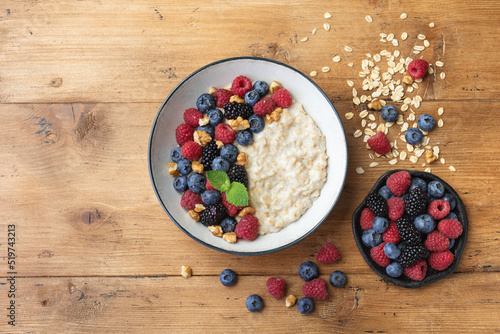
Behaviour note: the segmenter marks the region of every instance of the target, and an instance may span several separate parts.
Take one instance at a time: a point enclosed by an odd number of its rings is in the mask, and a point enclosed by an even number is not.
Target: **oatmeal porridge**
[[[245,166],[248,174],[249,183],[248,188],[251,206],[255,209],[255,215],[259,221],[260,227],[259,231],[260,235],[279,231],[301,217],[312,205],[314,201],[318,197],[323,186],[326,181],[326,170],[328,158],[326,151],[326,140],[315,123],[305,112],[301,104],[294,102],[290,107],[283,109],[280,120],[266,125],[263,131],[254,135],[253,144],[246,146],[237,145],[240,151],[248,154],[248,162]]]

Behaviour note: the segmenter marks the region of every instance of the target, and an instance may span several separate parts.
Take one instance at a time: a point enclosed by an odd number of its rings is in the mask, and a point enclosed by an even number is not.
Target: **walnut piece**
[[[224,145],[225,144],[221,141],[216,141],[216,145],[218,149],[221,149]]]
[[[210,117],[206,116],[204,117],[198,120],[200,121],[198,122],[200,126],[204,126],[208,124],[209,122],[209,118]]]
[[[403,76],[402,82],[407,84],[409,85],[413,84],[413,78],[407,73],[409,72],[405,72],[404,71]]]
[[[252,215],[255,213],[255,209],[249,206],[243,208],[237,213],[238,217],[243,217],[249,214]]]
[[[239,165],[243,165],[242,166],[246,164],[248,160],[247,154],[244,152],[240,152],[237,157],[237,161]]]
[[[211,87],[208,92],[209,94],[213,94],[217,89],[218,88],[212,87]]]
[[[207,145],[212,139],[210,135],[205,131],[199,130],[198,130],[194,132],[194,141],[198,144],[203,147]]]
[[[222,237],[224,241],[231,243],[235,243],[237,241],[237,237],[235,233],[236,232],[226,232],[228,233],[224,233]]]
[[[216,225],[211,225],[213,226],[209,226],[208,229],[214,236],[218,237],[222,237],[223,235],[223,231],[221,227],[222,226]]]
[[[368,108],[374,110],[381,110],[382,108],[382,104],[380,100],[377,99],[373,99],[367,106]]]
[[[426,150],[425,156],[426,162],[430,164],[431,163],[437,160],[439,158],[430,150]]]
[[[191,218],[196,222],[198,222],[200,219],[199,214],[193,210],[189,210],[188,213]]]
[[[229,101],[232,102],[240,103],[244,103],[245,101],[245,100],[237,95],[232,95],[234,96],[231,96]]]
[[[181,274],[184,278],[188,278],[192,276],[192,269],[188,266],[183,265],[181,268]]]
[[[292,295],[290,295],[286,297],[286,307],[289,308],[295,305],[295,304],[297,300],[296,296]]]
[[[191,166],[193,171],[197,173],[202,174],[204,170],[204,165],[197,161],[193,161]]]
[[[205,211],[205,206],[202,204],[196,204],[194,210],[194,211],[198,213],[203,211],[204,209]]]
[[[250,126],[249,121],[245,119],[244,119],[240,116],[233,120],[228,120],[228,123],[234,131],[238,131],[248,129]]]
[[[180,174],[177,169],[177,163],[173,162],[169,162],[168,165],[168,170],[169,174],[175,177],[180,175]]]
[[[269,114],[266,115],[266,120],[269,124],[275,122],[273,121],[278,121],[281,117],[281,113],[283,112],[282,108],[276,108],[274,111]]]
[[[272,81],[269,87],[269,93],[272,94],[278,90],[282,88],[282,86],[279,82],[273,81]]]

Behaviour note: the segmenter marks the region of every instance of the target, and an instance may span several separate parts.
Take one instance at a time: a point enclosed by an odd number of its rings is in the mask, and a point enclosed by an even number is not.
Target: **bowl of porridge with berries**
[[[256,255],[274,252],[290,246],[304,239],[323,223],[335,206],[344,185],[347,167],[347,145],[341,121],[333,105],[327,96],[313,81],[296,69],[277,61],[253,57],[239,57],[221,60],[207,65],[190,74],[169,94],[156,116],[150,136],[148,158],[151,181],[158,200],[172,221],[190,237],[211,248],[233,254]]]

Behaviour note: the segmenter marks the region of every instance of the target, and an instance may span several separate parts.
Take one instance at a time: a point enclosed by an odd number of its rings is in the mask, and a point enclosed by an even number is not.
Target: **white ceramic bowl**
[[[169,95],[159,110],[153,125],[149,143],[149,171],[154,190],[161,204],[173,222],[183,231],[197,241],[211,248],[228,253],[244,255],[256,255],[274,252],[288,247],[307,237],[327,218],[340,196],[346,176],[348,155],[345,135],[342,123],[333,105],[325,93],[311,80],[299,71],[285,64],[272,60],[253,57],[240,57],[221,60],[207,65],[197,70],[184,79]],[[320,195],[309,210],[298,220],[279,232],[257,237],[254,241],[239,240],[232,244],[212,235],[204,225],[194,222],[180,204],[181,194],[173,189],[173,177],[168,174],[167,164],[170,160],[170,151],[177,146],[175,135],[175,128],[183,122],[183,113],[187,108],[195,107],[197,98],[211,87],[226,87],[238,75],[248,76],[252,81],[263,80],[267,82],[278,81],[289,91],[294,99],[302,104],[305,110],[316,123],[326,138],[327,153],[329,157],[327,171],[327,180]]]

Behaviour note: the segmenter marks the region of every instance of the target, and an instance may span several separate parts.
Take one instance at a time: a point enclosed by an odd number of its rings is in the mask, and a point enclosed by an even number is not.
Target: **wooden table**
[[[0,216],[1,236],[0,331],[4,333],[81,333],[290,332],[318,333],[339,332],[494,332],[500,329],[500,230],[498,222],[500,212],[498,116],[500,87],[499,69],[500,4],[496,1],[419,1],[406,4],[390,1],[179,1],[175,4],[167,1],[3,1],[0,6],[0,91],[1,135]],[[164,98],[188,74],[211,61],[234,56],[257,56],[280,60],[306,73],[319,72],[313,79],[333,101],[345,125],[349,151],[349,169],[342,197],[329,218],[310,237],[294,246],[274,254],[251,257],[227,255],[202,246],[180,231],[168,218],[155,197],[148,175],[147,148],[152,122]],[[400,50],[402,56],[422,57],[434,64],[435,73],[429,74],[414,92],[423,98],[420,108],[411,107],[419,115],[426,112],[444,120],[444,126],[433,131],[431,145],[439,146],[444,163],[433,162],[431,171],[452,184],[467,205],[470,223],[469,240],[457,271],[448,278],[411,291],[388,283],[371,271],[358,252],[351,231],[351,214],[381,173],[396,168],[422,170],[423,157],[415,165],[407,159],[392,166],[382,158],[371,160],[362,139],[352,136],[361,126],[358,114],[366,105],[355,106],[347,80],[353,80],[361,97],[361,63],[368,53],[374,55],[382,50]],[[302,283],[296,272],[299,264],[309,260],[326,241],[332,241],[342,253],[341,261],[321,267],[323,279],[336,269],[347,273],[349,282],[343,289],[330,288],[330,299],[317,302],[314,313],[304,316],[266,294],[266,278],[277,275],[287,280],[288,292],[300,296]],[[254,292],[264,297],[265,309],[256,315],[245,310],[245,298]],[[220,271],[230,267],[239,274],[237,285],[226,289],[218,281]],[[15,225],[15,268],[8,269],[8,229]],[[413,54],[413,45],[424,45],[416,36],[423,33],[431,45],[419,55]],[[380,42],[379,33],[394,34],[400,46]],[[15,327],[7,325],[10,301],[15,301]],[[180,274],[182,264],[193,268],[193,276],[186,280]],[[15,276],[15,298],[8,297],[11,276]],[[356,115],[351,121],[343,117],[348,111]],[[332,61],[334,55],[341,55],[339,64]],[[406,42],[400,38],[403,32],[409,33]],[[331,24],[331,31],[324,30],[323,23]],[[442,117],[437,112],[439,107],[445,108]],[[436,67],[436,61],[443,61],[444,67]],[[355,173],[360,166],[366,173]],[[380,165],[369,168],[373,160]],[[322,17],[328,11],[333,18]],[[321,72],[326,65],[331,71]]]

